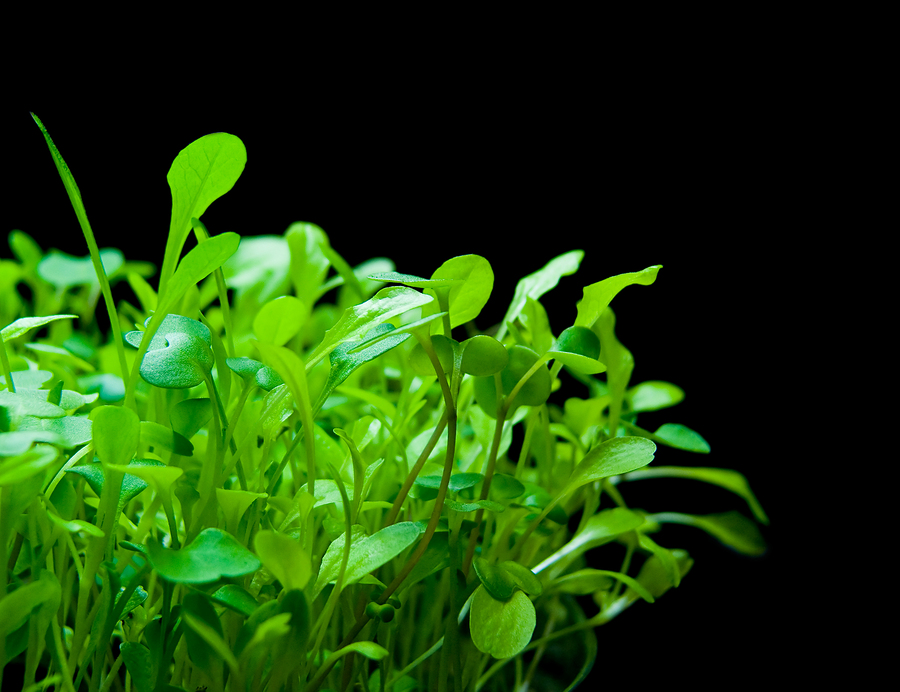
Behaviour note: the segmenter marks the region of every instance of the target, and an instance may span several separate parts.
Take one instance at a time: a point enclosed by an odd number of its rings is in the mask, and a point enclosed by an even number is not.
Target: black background
[[[618,336],[636,358],[633,383],[653,378],[675,382],[687,392],[679,407],[641,418],[645,428],[676,421],[700,431],[713,447],[708,458],[660,448],[657,464],[730,467],[744,472],[773,523],[763,530],[771,549],[763,558],[744,558],[687,527],[667,527],[657,538],[664,546],[687,548],[697,561],[682,585],[652,605],[640,603],[598,632],[604,681],[636,677],[651,683],[704,679],[725,684],[767,680],[779,653],[776,641],[794,626],[780,596],[785,586],[789,527],[795,515],[783,480],[795,459],[773,445],[790,349],[759,338],[783,327],[785,306],[766,285],[783,267],[782,243],[794,220],[792,172],[796,164],[792,133],[801,131],[780,93],[757,83],[750,71],[736,74],[664,72],[655,81],[624,89],[552,79],[507,81],[500,73],[449,90],[350,86],[336,97],[297,86],[297,96],[277,100],[259,95],[231,108],[200,97],[176,102],[163,93],[118,93],[115,98],[10,104],[4,109],[5,166],[16,173],[5,185],[2,231],[25,230],[42,245],[86,256],[86,245],[44,141],[28,110],[40,116],[76,178],[99,246],[123,248],[127,258],[161,263],[171,206],[165,174],[178,151],[205,134],[222,130],[239,136],[248,148],[248,164],[233,190],[212,205],[203,219],[211,233],[280,234],[294,221],[316,222],[351,266],[376,255],[392,257],[399,271],[427,276],[447,258],[471,252],[485,256],[494,268],[493,299],[477,323],[484,329],[503,316],[518,279],[572,248],[586,251],[580,270],[542,299],[556,334],[572,323],[582,287],[615,274],[664,264],[655,285],[627,287],[614,301]],[[713,486],[674,480],[637,483],[625,498],[647,510],[707,513],[747,508],[741,499]]]

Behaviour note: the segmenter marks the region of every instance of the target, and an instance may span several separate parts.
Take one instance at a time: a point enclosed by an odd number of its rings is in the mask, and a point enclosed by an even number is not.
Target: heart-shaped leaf
[[[164,549],[152,536],[147,542],[147,555],[154,569],[166,580],[178,583],[201,583],[212,582],[224,577],[236,577],[255,571],[261,564],[258,558],[229,534],[217,528],[205,528],[194,540],[191,544],[179,550]]]

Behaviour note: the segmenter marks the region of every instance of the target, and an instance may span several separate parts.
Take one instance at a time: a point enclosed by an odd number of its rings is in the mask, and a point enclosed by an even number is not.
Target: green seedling
[[[540,300],[566,277],[591,274],[581,250],[566,251],[518,282],[500,325],[477,325],[495,287],[491,263],[479,255],[453,256],[428,275],[428,266],[398,268],[384,258],[350,266],[320,227],[295,223],[283,235],[246,238],[205,228],[200,216],[238,181],[248,156],[240,139],[224,132],[200,138],[178,154],[168,175],[174,205],[160,269],[97,246],[75,180],[43,125],[38,121],[87,241],[88,255],[80,258],[45,252],[25,231],[9,233],[17,284],[4,285],[0,313],[0,666],[21,666],[26,689],[256,692],[336,690],[466,692],[532,690],[548,644],[565,637],[569,677],[558,688],[571,690],[585,680],[598,653],[596,629],[634,606],[644,609],[689,577],[693,558],[670,543],[669,523],[693,527],[743,555],[759,556],[767,549],[758,525],[769,521],[743,475],[724,468],[666,465],[667,447],[707,456],[711,448],[700,433],[676,421],[645,430],[638,418],[679,404],[685,391],[666,381],[630,382],[635,358],[616,336],[611,300],[629,285],[653,285],[661,266],[584,283],[581,297],[567,315],[550,314]],[[669,506],[640,509],[629,504],[629,487],[648,478],[686,479],[730,490],[741,511],[695,516]],[[113,327],[105,336],[84,330],[101,293]],[[131,286],[138,304],[113,300],[113,282],[123,279]],[[198,244],[182,253],[191,231]]]

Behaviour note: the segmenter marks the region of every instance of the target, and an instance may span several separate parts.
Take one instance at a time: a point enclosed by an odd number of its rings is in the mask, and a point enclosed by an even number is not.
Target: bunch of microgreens
[[[756,556],[765,550],[756,523],[739,512],[702,516],[628,508],[626,485],[646,478],[682,477],[719,485],[743,497],[757,522],[768,522],[742,475],[724,468],[651,466],[658,445],[705,454],[710,448],[697,432],[674,422],[651,431],[638,427],[638,414],[678,404],[683,390],[665,381],[630,384],[633,356],[616,338],[610,302],[623,287],[654,283],[659,265],[585,285],[574,323],[555,336],[539,298],[578,269],[584,252],[568,251],[519,281],[504,319],[490,335],[473,327],[494,286],[491,264],[478,254],[450,258],[427,278],[398,273],[387,258],[350,267],[313,223],[295,223],[281,236],[210,235],[199,219],[211,203],[232,188],[244,168],[247,152],[237,136],[221,133],[204,136],[179,153],[167,176],[174,200],[170,228],[156,290],[146,280],[156,269],[96,245],[74,178],[37,117],[88,243],[89,258],[46,253],[21,230],[8,236],[15,259],[0,261],[0,345],[0,662],[21,667],[27,689],[157,692],[184,690],[270,691],[361,690],[375,692],[572,689],[587,677],[597,653],[596,629],[639,600],[652,603],[689,572],[692,558],[653,539],[664,523],[695,525],[739,552]],[[109,284],[125,280],[140,304],[114,303]],[[542,661],[552,659],[572,674],[566,681],[543,678]],[[112,326],[103,336],[92,315],[101,295]],[[552,405],[547,399],[562,386],[581,394]],[[605,570],[603,544],[621,544]],[[192,230],[198,244],[181,256]],[[458,341],[463,324],[473,335]]]

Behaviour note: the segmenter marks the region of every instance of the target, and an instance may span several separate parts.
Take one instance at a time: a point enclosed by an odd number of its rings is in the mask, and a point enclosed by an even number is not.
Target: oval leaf
[[[470,620],[470,631],[473,643],[481,652],[489,654],[499,659],[512,657],[521,652],[530,642],[536,623],[536,613],[533,603],[523,591],[515,591],[509,600],[503,601],[494,599],[482,585],[475,591],[471,605]]]
[[[647,465],[653,460],[656,446],[652,441],[642,437],[628,436],[614,438],[599,445],[591,450],[574,469],[564,492],[570,492],[585,484],[612,476],[626,473]]]
[[[312,570],[311,560],[298,541],[283,534],[268,530],[263,530],[258,532],[254,538],[254,548],[263,563],[282,585],[287,592],[293,589],[303,589],[311,576]]]

